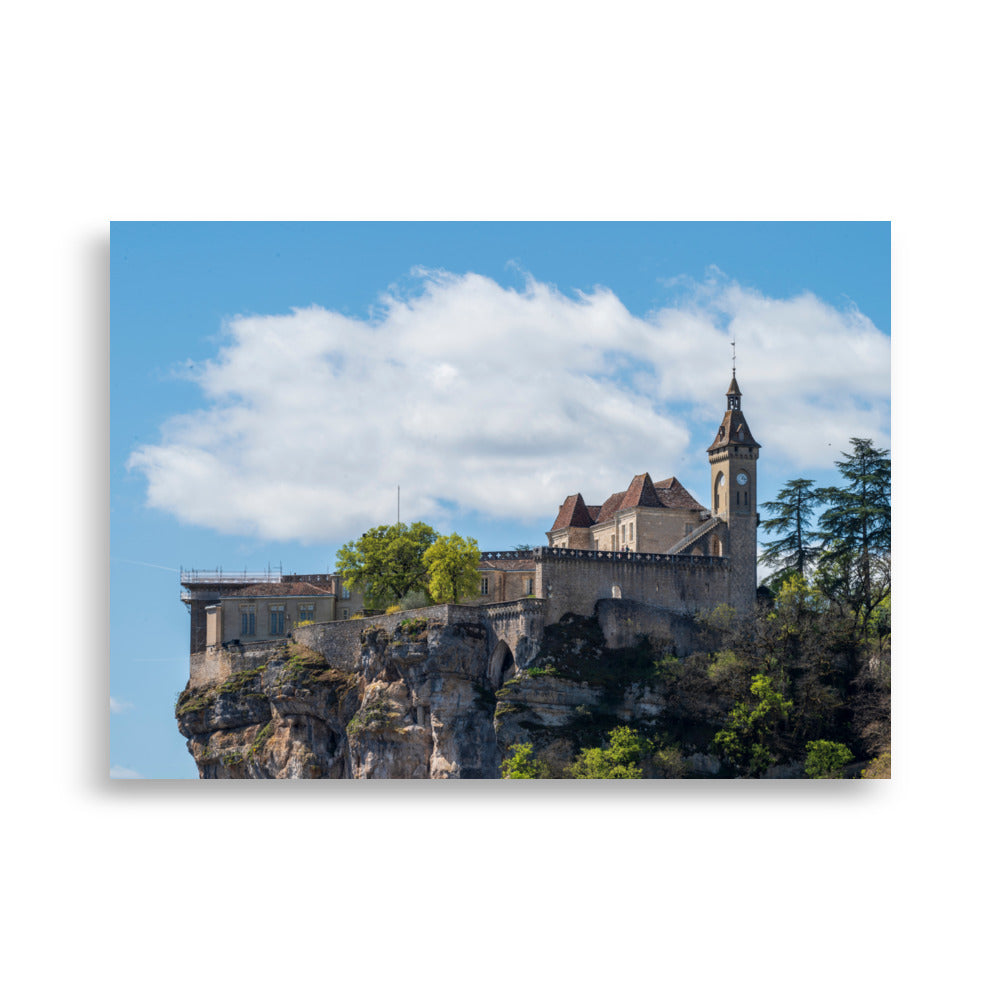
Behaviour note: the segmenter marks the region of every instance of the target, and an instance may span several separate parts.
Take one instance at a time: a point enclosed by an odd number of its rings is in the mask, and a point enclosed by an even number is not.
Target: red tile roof
[[[614,493],[601,506],[585,505],[581,494],[570,495],[560,507],[551,531],[572,526],[589,526],[605,522],[621,511],[638,507],[695,510],[701,511],[705,509],[690,495],[677,479],[673,477],[654,483],[648,473],[634,476],[626,491]]]
[[[635,507],[659,507],[663,506],[648,472],[634,477],[622,500],[619,509],[627,509]]]
[[[551,531],[572,526],[589,526],[594,522],[590,514],[590,510],[584,502],[581,494],[577,493],[566,498],[559,510]]]
[[[594,523],[600,523],[612,517],[621,508],[621,502],[625,495],[624,491],[611,495],[603,504]]]
[[[251,585],[234,591],[232,596],[248,597],[253,596],[315,596],[320,595],[329,596],[332,592],[306,582],[284,582],[280,583],[263,583]]]
[[[705,510],[687,491],[676,478],[671,477],[654,484],[662,505],[668,509]]]

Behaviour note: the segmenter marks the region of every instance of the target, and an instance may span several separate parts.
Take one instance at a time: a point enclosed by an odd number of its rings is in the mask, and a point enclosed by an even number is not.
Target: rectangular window
[[[481,595],[488,595],[489,591],[489,582],[487,577],[483,576],[481,580]]]
[[[252,606],[241,608],[241,635],[247,636],[251,636],[255,635],[255,608]]]
[[[349,618],[349,611],[347,610],[343,610],[342,613],[342,619],[346,619],[345,620]]]
[[[629,526],[629,539],[634,540],[635,535],[634,531],[635,525],[632,521]]]
[[[341,591],[341,599],[346,600],[350,600],[350,590],[346,586],[342,586]]]
[[[275,635],[285,634],[285,611],[283,605],[272,605],[270,608],[270,634]]]
[[[528,578],[525,582],[525,594],[529,595],[533,594],[533,586],[534,582],[533,578]]]
[[[310,621],[315,621],[315,604],[298,604],[297,621],[301,622]]]

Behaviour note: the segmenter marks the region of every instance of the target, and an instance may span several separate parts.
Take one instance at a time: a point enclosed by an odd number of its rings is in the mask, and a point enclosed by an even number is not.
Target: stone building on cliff
[[[600,600],[621,599],[667,614],[688,616],[728,603],[740,613],[750,612],[756,600],[757,534],[757,466],[760,444],[755,440],[742,409],[742,395],[733,371],[720,428],[707,450],[711,508],[701,506],[675,477],[654,481],[648,473],[635,475],[625,490],[611,494],[601,505],[588,505],[580,493],[569,495],[561,504],[547,536],[549,545],[531,550],[481,553],[479,607],[493,630],[506,613],[501,606],[537,601],[520,619],[529,630],[558,621],[568,612],[590,616]],[[292,575],[268,574],[254,576],[188,572],[180,577],[191,616],[191,656],[233,644],[242,646],[276,641],[306,622],[329,625],[353,636],[355,625],[344,621],[362,613],[362,594],[349,592],[337,574]],[[508,624],[508,639],[516,639],[517,626]]]
[[[742,395],[734,373],[726,395],[727,404],[719,429],[708,450],[711,510],[698,503],[675,477],[654,482],[648,473],[635,475],[625,490],[611,494],[601,505],[588,505],[579,492],[565,498],[547,535],[549,546],[532,552],[483,553],[480,603],[509,601],[530,595],[546,598],[556,606],[577,611],[604,597],[624,597],[683,612],[697,612],[726,602],[742,612],[752,608],[756,595],[757,527],[756,466],[760,448],[742,411]]]

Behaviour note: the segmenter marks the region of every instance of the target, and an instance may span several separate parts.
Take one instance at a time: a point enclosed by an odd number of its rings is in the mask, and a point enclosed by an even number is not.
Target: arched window
[[[714,507],[716,511],[722,510],[725,506],[723,502],[724,498],[725,474],[720,471],[717,475],[715,480],[714,497]]]

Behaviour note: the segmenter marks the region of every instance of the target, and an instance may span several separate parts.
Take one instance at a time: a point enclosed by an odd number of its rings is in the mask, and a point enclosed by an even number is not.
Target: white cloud
[[[114,779],[135,779],[142,778],[142,775],[135,771],[118,765],[112,765],[110,769],[110,777]]]
[[[120,714],[134,707],[132,704],[115,698],[114,696],[110,696],[110,710],[112,714]]]
[[[531,518],[554,509],[564,496],[579,489],[594,504],[636,472],[648,471],[656,478],[676,474],[684,457],[703,459],[705,441],[691,439],[691,422],[714,422],[723,410],[732,335],[736,335],[738,372],[752,431],[789,470],[829,462],[828,441],[839,451],[853,435],[888,442],[889,340],[853,307],[837,309],[807,292],[786,300],[771,299],[713,272],[702,285],[689,285],[684,303],[641,318],[632,315],[610,289],[566,295],[527,276],[523,290],[505,288],[483,275],[432,272],[412,296],[385,294],[367,321],[312,306],[283,315],[238,317],[227,323],[225,342],[216,357],[192,369],[208,403],[204,409],[176,416],[162,427],[162,442],[138,448],[128,464],[148,478],[148,503],[190,524],[272,540],[339,541],[395,516],[395,484],[403,484],[407,519],[441,520],[446,503],[491,517]]]

